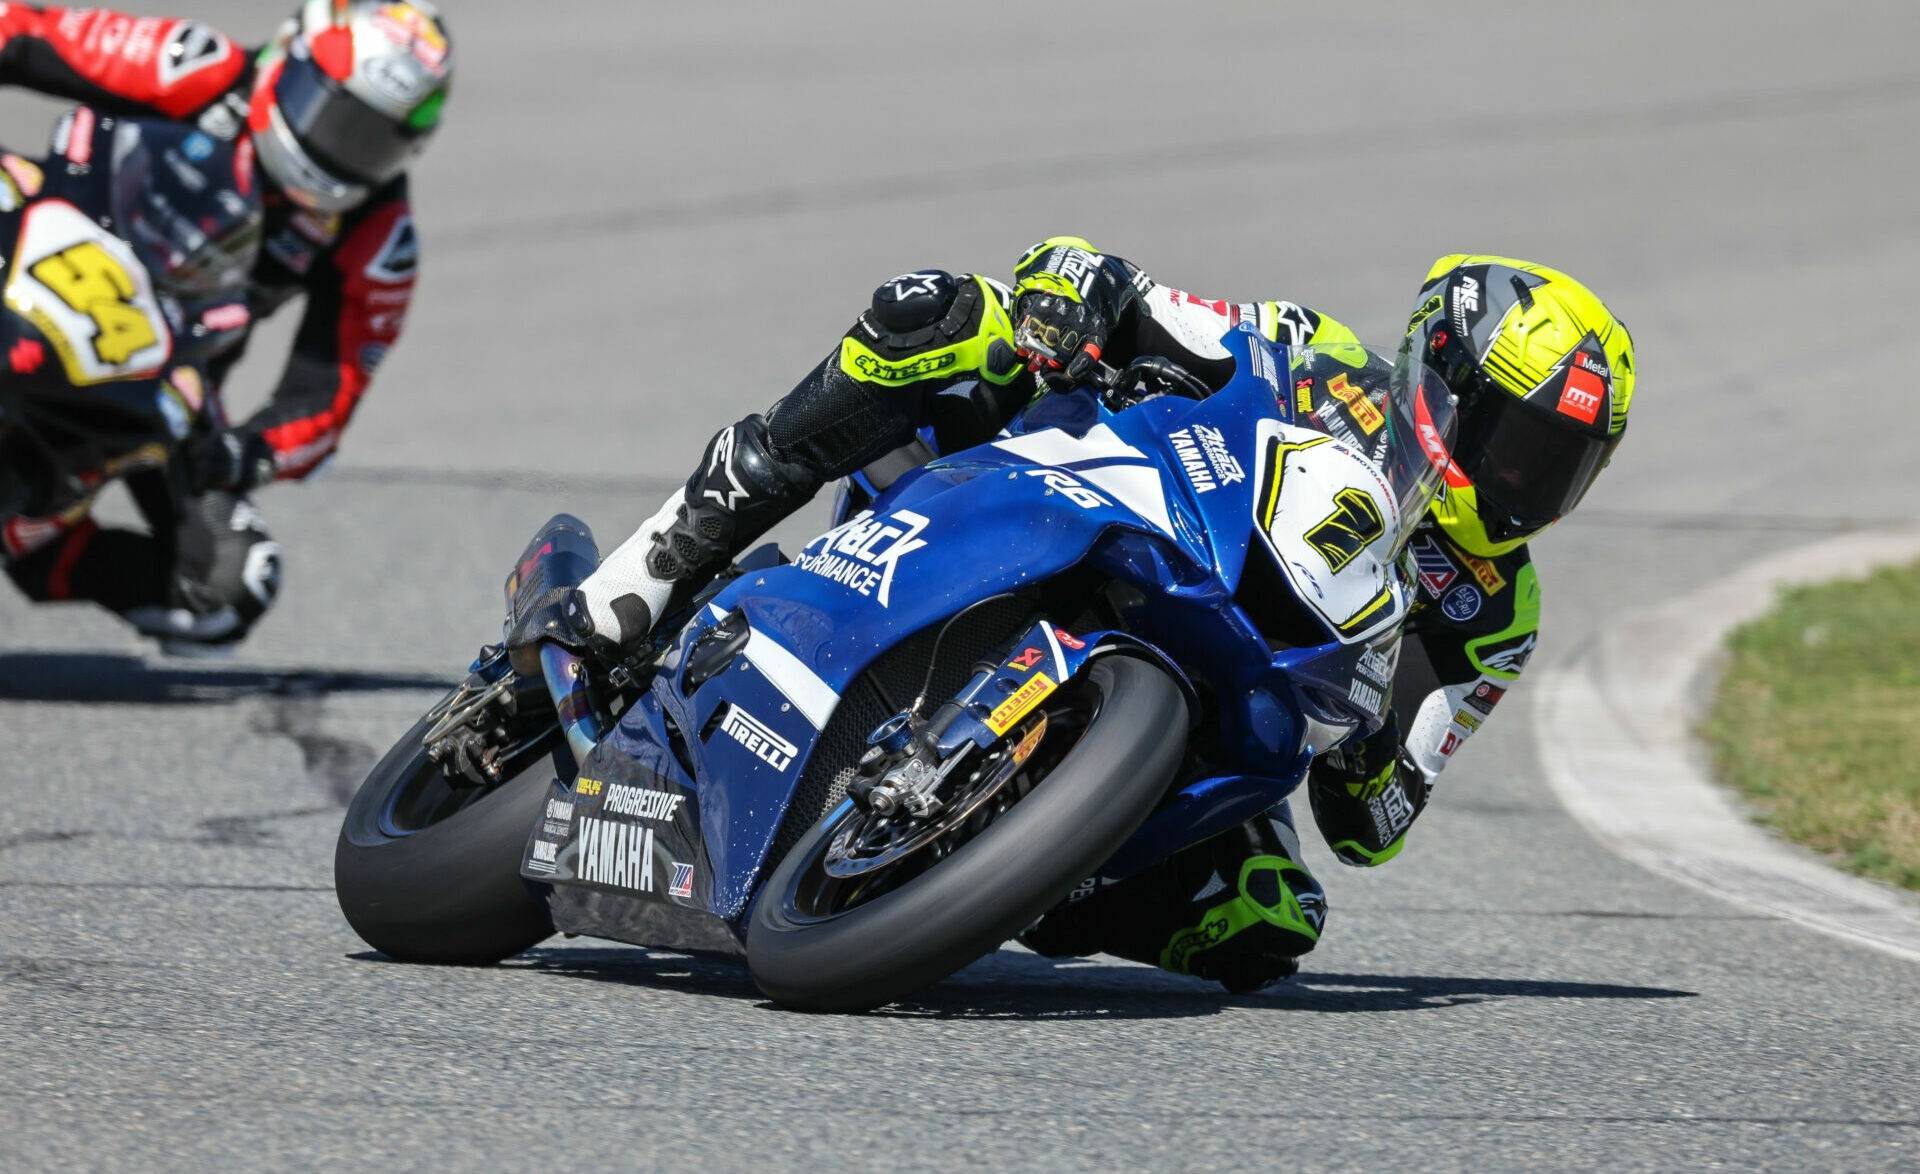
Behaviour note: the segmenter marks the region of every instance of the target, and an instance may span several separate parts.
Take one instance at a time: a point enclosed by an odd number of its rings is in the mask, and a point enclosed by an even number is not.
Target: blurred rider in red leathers
[[[221,569],[269,541],[246,494],[265,481],[303,479],[329,457],[405,319],[419,263],[405,171],[436,130],[452,77],[452,52],[445,24],[431,3],[307,0],[266,46],[253,50],[193,20],[131,16],[106,10],[0,4],[0,81],[84,103],[62,121],[68,142],[81,144],[95,119],[115,116],[176,119],[251,154],[265,206],[264,240],[250,284],[249,311],[258,320],[303,293],[307,301],[292,354],[267,403],[245,422],[229,422],[213,397],[215,424],[187,442],[193,502],[175,543],[127,531],[102,531],[90,517],[22,528],[32,545],[0,534],[10,575],[32,599],[90,599],[120,613],[170,651],[187,653],[236,643],[271,602],[278,575],[251,575],[247,586]],[[215,391],[244,347],[236,347],[212,371]],[[213,558],[182,558],[181,548],[210,546]]]

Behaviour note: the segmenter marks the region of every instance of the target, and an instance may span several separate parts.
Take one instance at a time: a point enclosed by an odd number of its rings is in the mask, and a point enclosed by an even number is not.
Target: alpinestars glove
[[[1139,296],[1132,283],[1133,270],[1121,259],[1100,253],[1081,237],[1052,237],[1030,248],[1015,266],[1015,346],[1033,372],[1050,381],[1076,383],[1108,349],[1108,343]]]
[[[1015,336],[1016,350],[1032,371],[1050,381],[1076,383],[1100,357],[1113,326],[1095,306],[1054,293],[1032,292],[1022,295],[1016,303],[1017,326]]]

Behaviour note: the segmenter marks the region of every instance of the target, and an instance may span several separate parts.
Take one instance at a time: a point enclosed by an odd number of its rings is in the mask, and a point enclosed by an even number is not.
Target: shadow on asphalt
[[[1291,981],[1250,995],[1233,996],[1212,984],[1150,968],[1102,959],[1050,959],[1022,952],[1002,951],[976,962],[941,983],[873,1013],[877,1017],[926,1019],[1133,1020],[1205,1017],[1236,1007],[1340,1013],[1411,1011],[1517,998],[1580,999],[1667,999],[1696,997],[1692,991],[1602,983],[1426,976],[1303,973]],[[531,950],[502,965],[556,976],[724,998],[749,999],[771,1009],[737,957],[665,954],[637,948],[550,948]],[[380,954],[361,954],[355,958],[385,960]]]
[[[1430,976],[1333,974],[1304,972],[1288,983],[1262,992],[1249,998],[1294,1009],[1327,1012],[1397,1011],[1444,1007],[1514,998],[1579,999],[1669,999],[1698,997],[1695,991],[1601,983]]]
[[[137,656],[111,654],[17,653],[0,655],[0,700],[58,702],[160,704],[222,704],[262,695],[301,696],[349,692],[411,691],[445,691],[455,686],[456,680],[437,676],[344,672],[309,669],[203,668],[176,667],[172,664],[151,664]]]

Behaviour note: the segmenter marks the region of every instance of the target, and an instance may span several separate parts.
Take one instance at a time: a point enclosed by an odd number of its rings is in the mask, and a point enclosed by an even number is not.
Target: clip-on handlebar
[[[1213,389],[1174,361],[1157,355],[1145,355],[1135,358],[1122,370],[1097,360],[1085,378],[1085,384],[1098,390],[1103,401],[1110,410],[1118,411],[1157,394],[1173,394],[1196,400],[1204,400],[1213,394]],[[1150,379],[1159,385],[1155,390],[1143,390]]]

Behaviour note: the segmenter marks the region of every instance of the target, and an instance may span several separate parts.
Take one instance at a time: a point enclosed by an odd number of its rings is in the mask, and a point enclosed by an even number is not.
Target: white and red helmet
[[[452,46],[443,20],[431,3],[370,0],[307,0],[261,53],[248,120],[262,169],[294,202],[320,213],[342,212],[363,202],[371,192],[400,174],[425,146],[439,122],[452,77]]]

